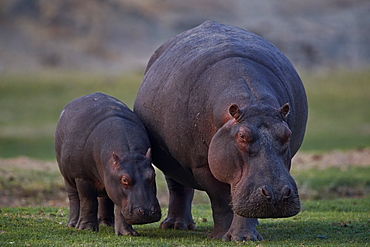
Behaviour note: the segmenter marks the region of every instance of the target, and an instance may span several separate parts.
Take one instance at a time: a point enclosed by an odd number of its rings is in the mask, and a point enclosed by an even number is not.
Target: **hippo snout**
[[[292,195],[292,190],[291,186],[285,185],[283,187],[281,191],[276,195],[269,186],[265,185],[259,188],[260,192],[262,195],[262,197],[266,198],[266,199],[269,203],[274,204],[278,203],[280,201],[284,202],[288,202],[289,199]]]
[[[160,209],[155,206],[152,206],[148,209],[143,209],[142,207],[138,207],[134,209],[135,214],[142,216],[154,216],[159,213],[160,213]]]
[[[241,193],[236,191],[233,195],[232,203],[234,212],[244,217],[253,218],[277,218],[288,217],[293,216],[299,213],[300,209],[300,202],[296,185],[284,184],[279,186],[275,187],[267,185],[263,185],[258,187],[249,192],[245,191]]]
[[[133,225],[136,224],[143,224],[155,222],[160,220],[161,216],[161,210],[159,205],[152,205],[149,207],[137,206],[133,208],[129,214],[122,212],[125,217],[125,219],[128,223]]]

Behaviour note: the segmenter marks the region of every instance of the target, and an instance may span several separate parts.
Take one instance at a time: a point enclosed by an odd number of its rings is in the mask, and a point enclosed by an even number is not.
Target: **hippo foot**
[[[69,222],[65,225],[68,227],[76,227],[77,223],[77,221],[67,221]]]
[[[167,229],[186,230],[195,230],[196,228],[195,222],[192,220],[179,219],[170,217],[167,217],[160,225],[160,229]]]
[[[119,227],[119,229],[115,229],[115,231],[116,235],[121,236],[139,236],[138,232],[135,231],[132,227],[133,226],[127,225],[128,226],[123,227],[125,226]]]
[[[263,240],[262,236],[256,231],[258,230],[253,230],[252,232],[248,232],[236,231],[229,230],[222,238],[222,240],[226,242],[231,241],[254,241]]]
[[[96,232],[100,231],[99,230],[99,227],[97,222],[89,222],[88,220],[88,222],[80,220],[79,221],[75,227],[80,230],[92,230]]]
[[[105,226],[111,226],[109,227],[114,226],[114,221],[110,220],[101,220],[100,219],[99,224]]]

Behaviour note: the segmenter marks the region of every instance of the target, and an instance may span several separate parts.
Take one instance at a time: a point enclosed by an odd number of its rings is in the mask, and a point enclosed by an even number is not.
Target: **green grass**
[[[208,239],[208,235],[211,231],[213,226],[209,205],[196,205],[193,209],[193,216],[197,224],[197,230],[191,231],[158,230],[159,223],[148,224],[133,227],[142,235],[138,237],[124,236],[116,236],[112,227],[100,227],[100,232],[82,231],[65,227],[69,211],[65,208],[36,207],[30,208],[2,208],[0,214],[0,246],[43,246],[47,245],[58,246],[116,246],[120,245],[129,246],[252,246],[368,246],[370,239],[369,216],[370,198],[357,199],[313,201],[304,202],[302,212],[294,217],[283,219],[268,219],[260,220],[260,225],[256,228],[264,236],[265,240],[261,242],[238,242],[226,243],[219,240]]]
[[[341,71],[337,70],[318,75],[310,75],[304,74],[302,77],[307,93],[309,105],[309,118],[306,136],[301,150],[308,151],[325,151],[333,149],[354,149],[370,146],[370,115],[369,111],[370,101],[370,71],[355,72]]]
[[[34,75],[27,76],[23,75],[18,76],[14,75],[4,75],[0,77],[0,157],[12,157],[22,155],[42,159],[54,159],[54,130],[60,113],[65,105],[72,100],[78,97],[98,91],[109,94],[121,100],[131,108],[142,77],[141,73],[131,73],[126,75],[118,77],[109,77],[98,75],[81,75],[77,74],[69,75],[54,74]]]

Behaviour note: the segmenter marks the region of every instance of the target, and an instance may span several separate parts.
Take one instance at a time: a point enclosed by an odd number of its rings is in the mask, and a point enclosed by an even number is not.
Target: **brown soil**
[[[326,153],[320,154],[303,153],[303,152],[298,153],[293,159],[292,164],[292,170],[315,169],[324,169],[330,167],[338,167],[343,168],[354,165],[359,166],[370,166],[370,148],[365,148],[363,149],[354,150],[348,151],[331,151]]]

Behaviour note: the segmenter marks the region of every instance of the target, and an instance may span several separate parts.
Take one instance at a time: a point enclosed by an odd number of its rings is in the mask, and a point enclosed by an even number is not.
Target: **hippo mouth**
[[[130,212],[129,213],[124,211],[123,210],[122,214],[126,222],[127,223],[131,225],[137,225],[151,223],[159,221],[161,217],[161,210],[153,206],[150,210],[145,210],[139,207],[134,209]]]
[[[271,193],[270,194],[271,190],[265,188],[268,186],[264,186],[256,190],[260,192],[253,193],[248,196],[244,195],[233,195],[232,206],[234,212],[243,217],[252,218],[281,218],[294,216],[300,212],[300,202],[297,190],[289,190],[289,193],[285,192],[282,196],[281,192],[279,193]]]
[[[253,202],[246,205],[242,205],[237,203],[233,205],[233,211],[239,215],[243,217],[252,218],[279,218],[290,217],[295,215],[299,213],[300,209],[300,203],[291,204],[293,203],[281,203],[271,204],[265,203]]]

